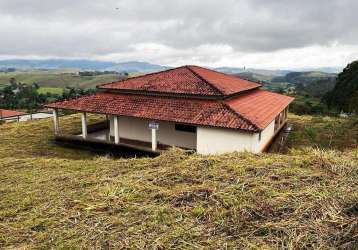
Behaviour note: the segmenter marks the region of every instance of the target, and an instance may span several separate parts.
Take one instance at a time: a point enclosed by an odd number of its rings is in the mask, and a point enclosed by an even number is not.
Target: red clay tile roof
[[[207,69],[196,66],[185,66],[168,70],[131,78],[124,80],[107,84],[99,85],[98,88],[103,89],[109,89],[123,91],[139,91],[164,93],[193,95],[210,96],[225,96],[260,87],[262,85],[233,76]]]
[[[10,110],[0,109],[0,118],[6,118],[19,116],[24,115],[26,115],[26,113],[13,110]]]
[[[204,79],[210,84],[214,86],[224,95],[229,95],[260,87],[262,85],[246,80],[242,79],[238,77],[211,70],[204,68],[196,66],[188,66],[191,70]]]
[[[116,93],[100,92],[93,95],[81,97],[76,99],[49,104],[45,107],[52,108],[56,108],[65,109],[88,112],[128,116],[157,120],[170,121],[189,124],[220,127],[245,130],[253,132],[257,132],[258,128],[249,121],[233,111],[224,103],[216,100],[207,100],[151,96],[139,95],[132,95]]]
[[[263,129],[269,125],[279,113],[289,105],[295,98],[263,90],[255,90],[245,94],[228,101],[227,100],[227,104],[235,111],[255,124],[258,128]]]

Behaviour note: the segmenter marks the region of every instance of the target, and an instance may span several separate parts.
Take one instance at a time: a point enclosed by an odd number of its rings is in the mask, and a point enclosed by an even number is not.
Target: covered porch
[[[66,143],[71,142],[75,144],[86,144],[97,145],[94,147],[113,148],[119,149],[122,148],[131,149],[136,151],[140,151],[152,154],[158,154],[162,151],[171,147],[167,144],[159,142],[158,139],[159,124],[154,121],[147,120],[142,122],[140,131],[138,131],[138,134],[146,132],[148,137],[142,140],[138,139],[134,136],[129,135],[128,130],[128,122],[125,124],[120,122],[121,117],[107,114],[96,114],[104,116],[102,121],[89,124],[88,119],[89,112],[79,112],[80,114],[81,127],[77,131],[72,133],[64,132],[61,130],[60,117],[60,109],[53,109],[53,115],[55,139],[58,142],[64,142]],[[138,126],[138,124],[133,124],[133,127]]]

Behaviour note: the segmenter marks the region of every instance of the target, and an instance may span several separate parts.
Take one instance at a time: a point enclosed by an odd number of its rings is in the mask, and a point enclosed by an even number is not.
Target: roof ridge
[[[208,80],[202,76],[193,69],[192,70],[193,65],[185,65],[187,66],[183,66],[185,67],[189,70],[197,77],[204,81],[206,83],[216,91],[220,93],[221,95],[225,95],[222,91],[213,84]],[[197,65],[196,67],[198,67]]]
[[[235,115],[249,123],[250,125],[254,127],[256,131],[260,131],[261,130],[258,126],[258,125],[253,122],[252,121],[241,114],[240,114],[230,107],[231,106],[224,102],[221,103],[231,112],[235,114]]]
[[[243,78],[239,76],[228,73],[225,73],[220,71],[214,70],[216,69],[206,68],[201,66],[193,65],[189,65],[189,67],[197,67],[202,69],[205,70],[211,71],[228,77],[231,77],[239,79],[246,81],[247,81],[261,85],[259,82],[257,82]]]
[[[105,85],[117,83],[120,83],[126,81],[130,79],[137,79],[139,78],[148,76],[153,75],[159,74],[161,73],[170,71],[175,70],[180,68],[184,68],[187,66],[181,66],[179,67],[169,68],[169,69],[158,71],[141,75],[137,76],[131,77],[117,81],[109,82],[97,85],[96,84],[96,88],[99,88]]]

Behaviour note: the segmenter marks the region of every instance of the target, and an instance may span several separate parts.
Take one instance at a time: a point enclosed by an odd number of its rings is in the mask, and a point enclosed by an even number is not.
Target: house
[[[26,113],[13,110],[0,109],[0,121],[19,121],[22,116],[27,115]]]
[[[293,101],[291,97],[260,89],[260,84],[222,73],[196,66],[183,66],[176,68],[97,86],[98,92],[95,94],[49,104],[45,107],[53,109],[55,134],[57,139],[88,141],[143,149],[156,152],[169,146],[176,146],[181,148],[194,150],[201,154],[213,154],[237,151],[248,151],[258,153],[266,150],[275,136],[286,123],[289,104]],[[61,135],[58,109],[81,112],[82,127],[80,135]],[[108,123],[104,122],[102,127],[87,124],[87,113],[105,114]]]
[[[12,121],[16,121],[20,122],[32,120],[42,119],[49,118],[53,116],[53,114],[51,111],[50,113],[47,111],[41,111],[34,113],[29,114],[27,113],[11,110],[0,109],[0,121],[10,122]]]

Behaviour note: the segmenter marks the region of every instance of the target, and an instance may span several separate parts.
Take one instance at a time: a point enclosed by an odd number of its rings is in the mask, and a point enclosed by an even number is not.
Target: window
[[[259,141],[261,141],[262,133],[260,131],[259,136]]]
[[[275,119],[274,131],[275,131],[279,128],[280,124],[280,115],[278,115]]]
[[[177,131],[188,132],[192,133],[196,133],[196,127],[194,126],[179,124],[175,124],[175,130]]]

